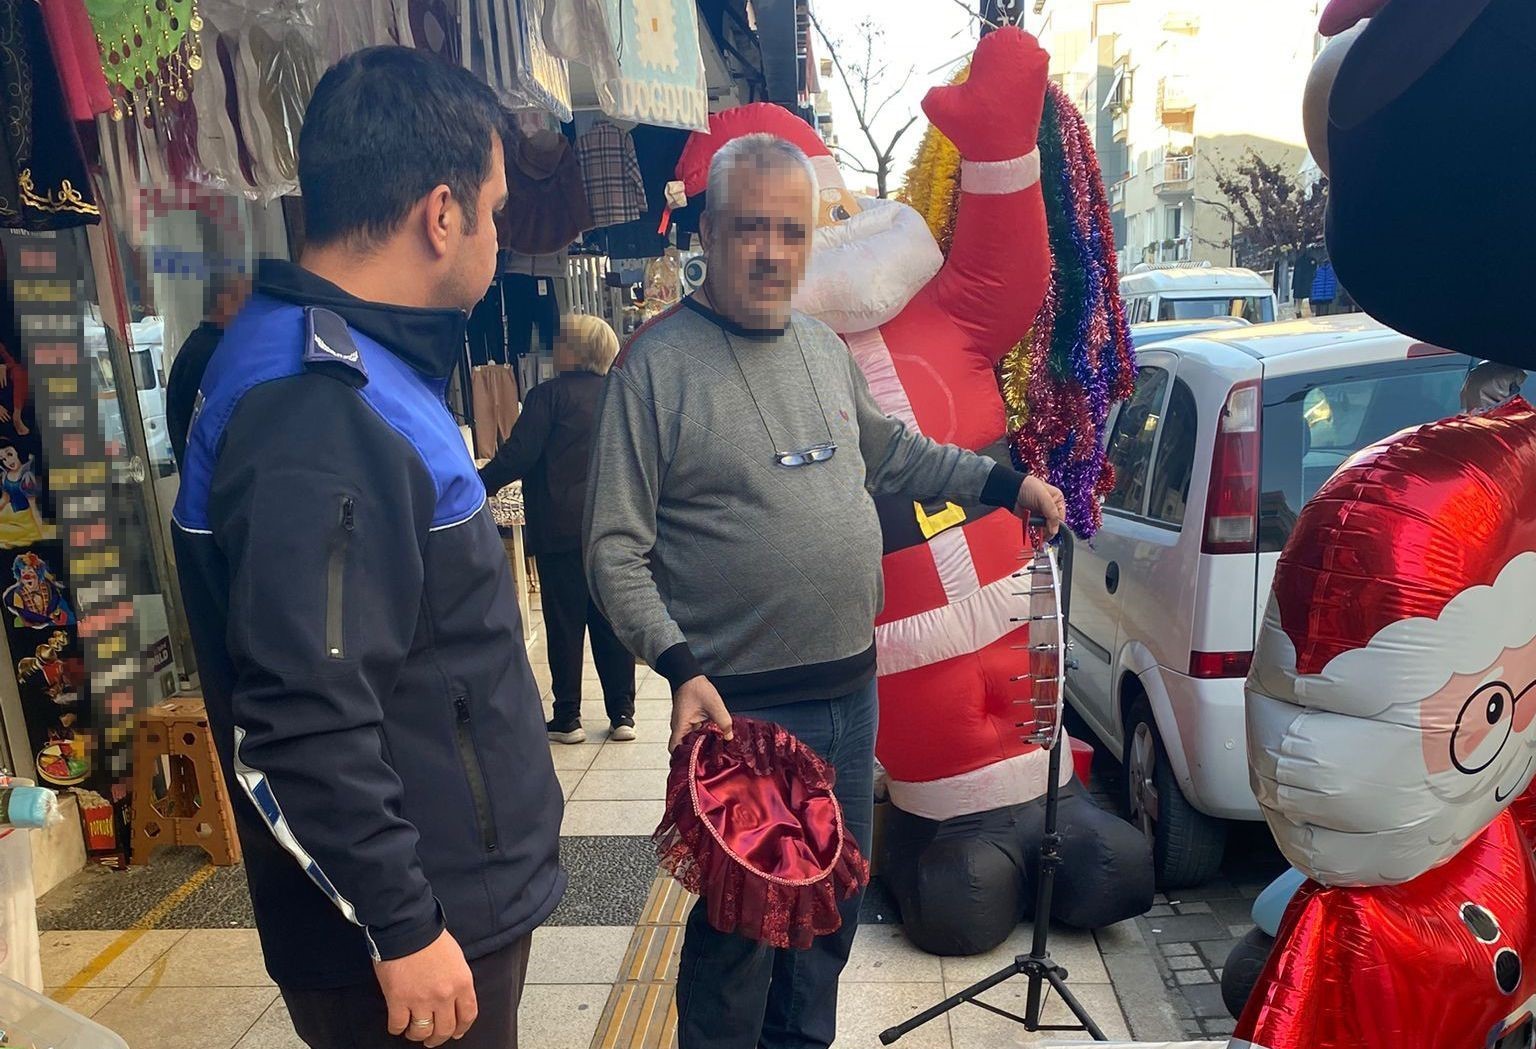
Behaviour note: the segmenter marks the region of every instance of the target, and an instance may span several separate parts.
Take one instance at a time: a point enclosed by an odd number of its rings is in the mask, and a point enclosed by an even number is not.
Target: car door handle
[[[1116,593],[1120,580],[1120,570],[1117,562],[1110,562],[1106,570],[1105,583],[1107,592],[1112,595]]]

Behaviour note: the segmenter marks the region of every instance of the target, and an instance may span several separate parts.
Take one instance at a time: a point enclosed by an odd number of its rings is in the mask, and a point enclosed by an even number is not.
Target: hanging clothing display
[[[552,354],[559,327],[560,309],[553,279],[547,277],[513,273],[503,275],[499,280],[506,323],[509,360],[527,356],[532,350],[532,331],[538,328],[542,350],[546,354]]]
[[[112,110],[112,100],[103,69],[94,26],[82,0],[49,0],[42,8],[46,31],[55,60],[70,116],[76,122],[90,122],[95,116]]]
[[[100,218],[75,124],[71,117],[37,0],[0,0],[0,119],[0,226],[33,230],[52,230],[99,222]]]
[[[567,139],[558,132],[546,130],[514,137],[508,150],[506,170],[510,201],[498,219],[498,236],[502,248],[528,254],[541,254],[560,250],[594,225],[580,167]]]
[[[614,38],[609,25],[605,0],[544,0],[542,32],[543,41],[551,55],[557,58],[581,63],[589,69],[601,108],[606,112],[614,112],[618,108],[621,72],[618,61]]]
[[[642,175],[633,142],[627,132],[611,122],[602,119],[577,140],[576,148],[595,227],[613,226],[639,219],[647,210],[647,199]]]
[[[514,369],[507,364],[488,364],[474,367],[471,375],[474,422],[473,430],[476,459],[488,459],[493,457],[510,435],[520,412],[520,388]]]

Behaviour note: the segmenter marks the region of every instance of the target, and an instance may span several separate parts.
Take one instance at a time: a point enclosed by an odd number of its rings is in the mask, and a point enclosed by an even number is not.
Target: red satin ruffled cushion
[[[662,865],[692,892],[704,897],[712,926],[724,932],[735,932],[777,947],[809,947],[814,937],[836,931],[842,925],[837,903],[857,893],[868,882],[868,865],[844,827],[840,805],[832,791],[834,773],[822,759],[779,725],[736,717],[730,742],[711,726],[692,733],[673,755],[665,815],[654,836]]]

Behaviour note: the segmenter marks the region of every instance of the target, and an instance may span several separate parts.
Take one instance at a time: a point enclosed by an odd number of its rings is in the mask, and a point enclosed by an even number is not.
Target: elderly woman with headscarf
[[[532,388],[507,442],[479,474],[492,495],[514,481],[522,480],[527,521],[526,546],[535,559],[542,588],[542,604],[554,698],[553,718],[546,724],[551,740],[569,744],[583,743],[587,737],[580,718],[584,632],[588,633],[611,727],[610,740],[634,741],[635,661],[591,599],[583,568],[582,529],[591,436],[607,373],[618,353],[618,339],[604,320],[585,314],[564,317],[555,349],[557,376]]]

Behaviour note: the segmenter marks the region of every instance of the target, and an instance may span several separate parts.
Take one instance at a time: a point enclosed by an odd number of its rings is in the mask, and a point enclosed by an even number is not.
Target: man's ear
[[[462,222],[461,205],[455,198],[447,185],[439,184],[424,199],[424,211],[422,219],[429,248],[438,258],[448,254],[453,224]]]
[[[701,245],[705,253],[709,252],[713,240],[714,224],[714,216],[706,210],[700,218],[699,230]]]

